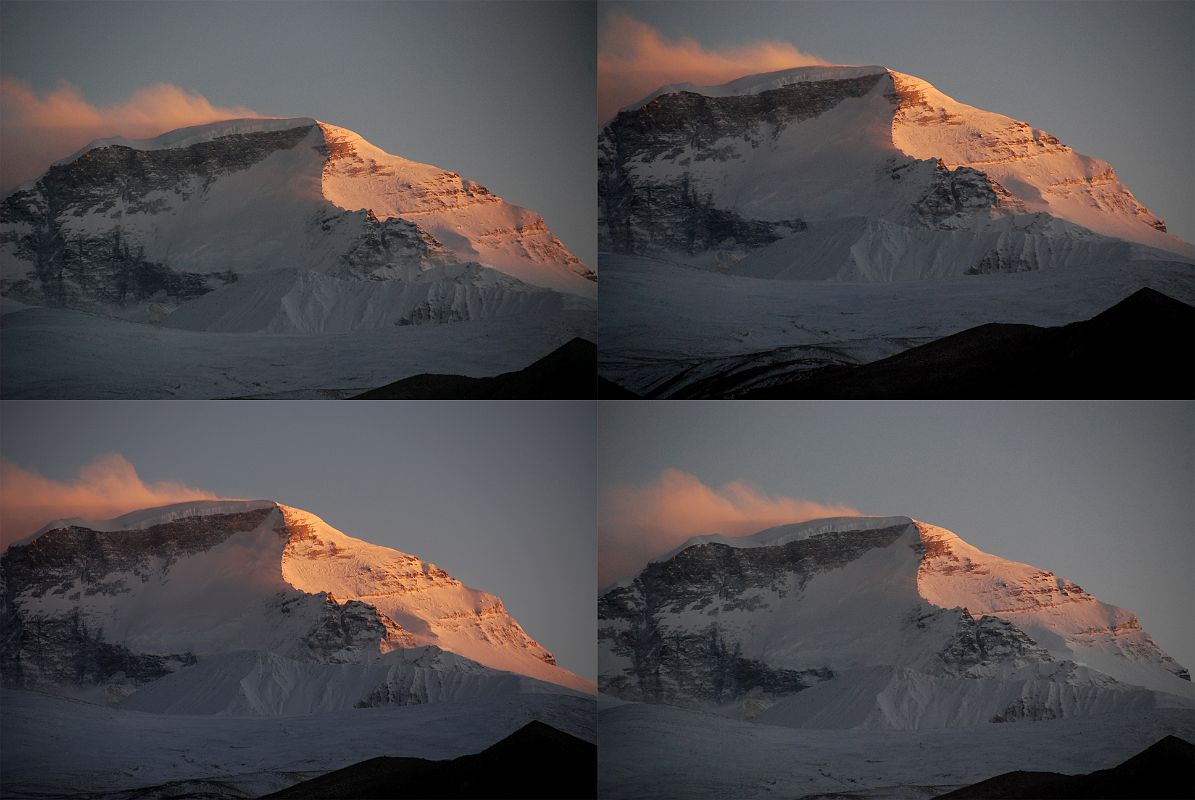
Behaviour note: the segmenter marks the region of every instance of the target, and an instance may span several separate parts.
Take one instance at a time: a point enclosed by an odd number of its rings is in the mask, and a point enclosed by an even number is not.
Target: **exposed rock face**
[[[262,508],[236,513],[187,517],[138,530],[101,531],[75,525],[45,532],[27,544],[11,546],[0,560],[3,575],[4,605],[0,625],[4,685],[28,688],[96,684],[130,688],[197,661],[191,649],[165,652],[144,642],[134,647],[103,626],[120,625],[124,613],[105,613],[104,608],[128,608],[121,596],[135,604],[140,596],[168,596],[173,566],[191,556],[209,551],[238,534],[261,534],[275,537],[279,551],[290,533],[278,521],[276,509]],[[241,609],[244,617],[262,616],[265,625],[297,628],[295,654],[320,663],[358,662],[370,655],[413,644],[411,635],[372,606],[354,600],[340,605],[330,594],[312,595],[278,585],[279,592],[259,594],[262,606]],[[244,620],[214,621],[234,630]],[[93,602],[102,597],[112,598],[112,604]],[[253,644],[251,635],[240,643]]]
[[[667,560],[650,564],[630,585],[610,590],[599,599],[599,638],[608,641],[611,652],[628,660],[626,668],[599,674],[599,685],[604,691],[629,699],[674,703],[696,700],[727,704],[749,695],[784,696],[832,676],[830,668],[790,669],[773,666],[745,654],[734,630],[721,629],[717,621],[722,614],[736,611],[768,613],[771,605],[766,598],[784,599],[790,592],[798,594],[813,576],[843,566],[870,549],[889,545],[905,531],[904,525],[862,532],[832,533],[771,548],[737,548],[715,543],[694,545]],[[690,624],[673,629],[669,618],[699,612],[710,623],[695,629]]]
[[[204,193],[218,177],[250,168],[276,151],[292,149],[311,133],[313,125],[284,130],[231,135],[181,148],[140,150],[115,144],[88,150],[71,162],[52,166],[32,187],[9,194],[0,205],[0,244],[10,245],[15,256],[33,266],[25,276],[0,282],[0,291],[25,302],[79,308],[132,305],[151,300],[181,303],[236,280],[237,274],[216,269],[205,274],[184,270],[145,256],[145,242],[122,232],[121,220],[127,215],[151,215],[167,211],[171,194],[184,202]],[[83,217],[103,218],[107,224],[75,226]]]

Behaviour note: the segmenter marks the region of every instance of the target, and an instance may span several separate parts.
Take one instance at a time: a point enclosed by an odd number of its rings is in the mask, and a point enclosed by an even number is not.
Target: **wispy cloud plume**
[[[144,483],[130,462],[120,454],[112,453],[101,456],[81,469],[74,480],[64,482],[51,479],[6,460],[0,460],[0,548],[29,535],[51,520],[69,517],[107,519],[139,509],[196,499],[216,499],[212,492],[173,482]]]
[[[123,102],[108,106],[97,106],[86,100],[78,89],[67,84],[41,95],[26,84],[10,77],[0,77],[0,135],[3,139],[4,157],[0,161],[0,191],[5,191],[44,172],[51,163],[66,156],[95,139],[116,136],[148,138],[176,128],[227,119],[262,116],[251,109],[241,106],[222,107],[214,105],[204,96],[167,83],[154,84],[139,90]]]
[[[858,516],[861,512],[850,506],[821,503],[805,499],[767,495],[743,482],[735,481],[718,488],[710,487],[691,474],[675,469],[667,469],[658,480],[646,486],[621,485],[610,488],[601,499],[599,514],[599,584],[603,586],[637,572],[654,557],[664,554],[695,535],[718,533],[731,536],[747,535],[772,526],[834,516]]]
[[[626,12],[613,12],[605,18],[599,33],[598,58],[598,119],[603,122],[614,116],[620,108],[641,99],[660,87],[672,83],[689,82],[701,85],[719,84],[747,75],[802,66],[829,63],[818,57],[804,52],[787,42],[761,41],[728,48],[710,49],[688,37],[668,41],[651,25],[636,19]]]

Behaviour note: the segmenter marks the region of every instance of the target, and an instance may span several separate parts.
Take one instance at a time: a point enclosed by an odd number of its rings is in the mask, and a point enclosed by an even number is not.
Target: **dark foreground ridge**
[[[963,331],[866,365],[824,367],[793,380],[746,393],[746,399],[786,399],[809,398],[837,399],[1000,398],[1164,398],[1187,399],[1195,397],[1195,308],[1152,289],[1144,288],[1091,319],[1053,328],[993,323]]]
[[[1190,798],[1195,797],[1195,745],[1174,736],[1167,736],[1144,751],[1115,767],[1082,775],[1067,775],[1058,773],[1017,771],[1006,773],[940,796],[934,800],[959,800],[983,798],[987,800],[1021,800],[1029,798],[1036,800],[1093,800],[1097,798],[1108,800]]]
[[[569,735],[539,721],[532,721],[511,735],[479,753],[441,761],[412,758],[381,757],[368,760],[295,785],[263,798],[294,799],[318,798],[327,800],[392,798],[396,799],[427,798],[592,798],[596,796],[596,745]]]
[[[431,399],[592,399],[596,397],[597,348],[593,342],[577,337],[523,369],[486,378],[475,378],[461,375],[424,373],[403,379],[350,398],[362,400]]]

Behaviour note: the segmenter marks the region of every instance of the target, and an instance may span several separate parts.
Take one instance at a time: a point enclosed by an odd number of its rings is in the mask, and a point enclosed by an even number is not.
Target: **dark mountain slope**
[[[290,800],[350,798],[364,800],[379,798],[591,798],[596,795],[596,746],[537,721],[533,721],[501,741],[478,753],[443,761],[408,758],[374,758],[296,785],[265,797]]]
[[[1003,774],[940,796],[935,800],[962,800],[972,798],[988,800],[1071,800],[1101,798],[1109,800],[1181,798],[1195,797],[1195,745],[1174,736],[1167,736],[1137,755],[1115,767],[1082,775],[1066,775],[1058,773],[1017,771]]]
[[[990,398],[1190,398],[1195,396],[1195,308],[1146,287],[1093,318],[1056,328],[999,324],[982,325],[868,364],[852,367],[835,366],[814,370],[792,381],[748,392],[748,399],[831,398],[835,399]]]
[[[350,399],[367,400],[427,399],[593,399],[596,395],[596,371],[597,349],[595,344],[579,337],[571,340],[543,358],[520,370],[485,378],[476,378],[458,375],[425,373],[409,377],[366,392]]]

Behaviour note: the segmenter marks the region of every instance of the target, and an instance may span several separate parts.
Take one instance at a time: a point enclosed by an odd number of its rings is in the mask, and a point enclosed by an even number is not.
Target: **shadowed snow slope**
[[[503,201],[483,187],[452,172],[387,154],[348,130],[307,118],[271,120],[234,120],[178,130],[150,140],[100,140],[50,168],[40,179],[17,188],[0,202],[0,288],[6,296],[37,304],[97,310],[144,321],[159,321],[171,311],[220,287],[235,288],[239,279],[280,269],[342,280],[325,284],[323,303],[307,303],[298,322],[294,301],[255,310],[259,318],[211,319],[212,330],[323,330],[473,318],[514,302],[485,291],[499,284],[506,293],[555,291],[592,299],[597,295],[592,273],[554,237],[538,214]],[[400,306],[386,311],[364,310],[349,283],[380,282],[405,285],[372,296],[369,303]],[[353,316],[346,320],[328,285],[346,291]],[[205,316],[190,312],[180,324],[199,327]],[[289,316],[289,326],[276,322],[278,315]]]
[[[690,265],[762,277],[823,280],[886,281],[1088,265],[1158,256],[1191,260],[1194,246],[1166,233],[1164,223],[1141,205],[1106,162],[1073,152],[1054,137],[1023,122],[957,103],[920,79],[872,65],[868,67],[805,67],[743,78],[718,87],[668,86],[623,111],[603,129],[599,141],[600,242],[603,251],[660,257]]]
[[[1099,601],[1073,583],[1042,570],[982,553],[947,530],[903,517],[830,519],[775,528],[747,537],[698,537],[599,598],[600,687],[622,698],[715,708],[730,714],[798,726],[915,728],[1038,719],[1156,707],[1192,707],[1192,689],[1186,671],[1160,650],[1131,613]]]
[[[136,707],[192,713],[305,713],[360,704],[415,703],[473,696],[484,691],[544,691],[545,682],[588,692],[592,684],[557,666],[551,654],[528,636],[495,596],[466,587],[444,571],[413,556],[348,537],[309,513],[267,501],[197,501],[138,512],[98,524],[74,519],[51,524],[25,542],[11,545],[0,560],[3,583],[3,676],[6,686],[45,688],[114,703],[140,686],[153,685],[130,701]]]

